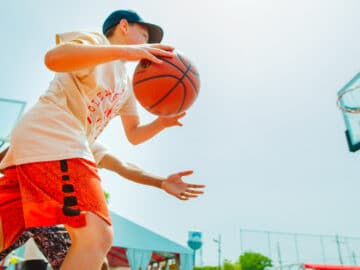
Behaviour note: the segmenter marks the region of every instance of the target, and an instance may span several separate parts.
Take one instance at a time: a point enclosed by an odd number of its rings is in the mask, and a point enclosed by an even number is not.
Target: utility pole
[[[218,247],[218,270],[221,270],[221,234],[219,234],[218,239],[213,239],[214,242],[217,243]]]

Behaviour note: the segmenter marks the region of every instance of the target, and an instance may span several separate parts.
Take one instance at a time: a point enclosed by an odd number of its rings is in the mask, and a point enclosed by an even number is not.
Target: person
[[[187,200],[191,198],[195,198],[204,193],[203,188],[206,186],[199,184],[193,184],[187,183],[182,180],[182,176],[191,174],[191,171],[182,172],[171,174],[166,178],[157,176],[147,172],[133,164],[123,162],[115,156],[111,154],[109,150],[102,144],[95,142],[91,149],[97,165],[100,169],[105,169],[114,172],[128,180],[141,184],[160,188],[170,195],[182,200]],[[56,226],[52,227],[37,227],[31,228],[22,233],[10,247],[0,252],[0,261],[13,251],[21,246],[27,244],[29,239],[33,239],[38,248],[43,254],[54,270],[59,269],[71,244],[71,240],[67,231],[63,226]],[[7,148],[0,153],[0,162],[8,150]],[[103,268],[106,268],[106,263],[103,263]],[[31,265],[27,267],[31,270]],[[188,195],[185,197],[185,192]]]
[[[43,94],[32,108],[27,111],[12,130],[9,150],[0,165],[0,169],[5,172],[0,181],[0,251],[8,248],[21,234],[25,229],[36,227],[46,227],[64,224],[70,236],[72,244],[61,266],[61,270],[76,269],[99,269],[107,252],[111,245],[113,235],[111,221],[101,186],[101,181],[90,148],[111,119],[120,115],[127,139],[134,144],[139,144],[151,138],[166,128],[183,125],[179,121],[185,114],[169,117],[159,117],[147,124],[141,124],[137,113],[130,79],[126,72],[124,62],[145,59],[158,63],[163,62],[159,57],[173,57],[174,46],[160,44],[163,34],[161,27],[144,21],[136,12],[128,10],[117,10],[108,16],[103,25],[103,34],[97,33],[73,32],[56,35],[57,46],[46,53],[45,64],[51,70],[57,72],[47,91]]]

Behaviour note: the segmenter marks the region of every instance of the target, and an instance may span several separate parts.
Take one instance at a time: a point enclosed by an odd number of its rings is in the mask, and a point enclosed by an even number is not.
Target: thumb
[[[185,176],[193,174],[193,170],[186,170],[188,171],[183,171],[178,173],[178,175],[183,176]]]

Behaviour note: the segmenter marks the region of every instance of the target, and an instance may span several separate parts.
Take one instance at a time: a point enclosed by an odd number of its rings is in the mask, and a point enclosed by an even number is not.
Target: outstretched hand
[[[191,198],[195,198],[204,193],[203,188],[205,188],[205,185],[193,184],[187,183],[182,180],[183,175],[184,176],[190,175],[194,172],[190,170],[189,171],[185,171],[174,174],[168,176],[167,179],[162,182],[161,188],[168,193],[176,197],[181,200],[187,200]]]

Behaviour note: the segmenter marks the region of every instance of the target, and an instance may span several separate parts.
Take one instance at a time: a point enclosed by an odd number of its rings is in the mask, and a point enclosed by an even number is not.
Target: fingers
[[[193,174],[193,170],[185,170],[187,171],[182,171],[175,174],[170,175],[164,183],[168,184],[167,185],[167,188],[163,189],[166,191],[170,194],[181,200],[188,200],[192,198],[196,198],[200,195],[205,193],[201,189],[205,188],[205,185],[199,184],[189,184],[182,181],[181,177],[186,176]]]
[[[175,116],[175,118],[177,121],[177,125],[179,126],[183,126],[183,124],[182,123],[178,121],[180,119],[186,115],[186,112],[183,112]]]
[[[194,198],[198,197],[198,195],[187,192],[184,192],[182,196],[189,198]]]
[[[151,47],[156,48],[167,51],[173,52],[175,49],[174,47],[169,45],[158,43],[153,43],[155,44],[150,44]]]
[[[189,199],[185,197],[180,195],[178,195],[174,196],[181,200],[185,200],[184,201]]]
[[[188,171],[183,171],[178,173],[178,175],[182,177],[183,176],[191,175],[193,172],[192,170],[186,170]]]
[[[166,116],[159,116],[158,118],[162,126],[163,125],[165,127],[171,127],[177,125],[177,126],[181,126],[183,125],[180,121],[179,123],[179,119],[185,116],[186,114],[186,112],[182,112],[182,113],[176,115]]]
[[[161,60],[161,57],[166,58],[170,58],[174,57],[174,53],[171,51],[150,47],[151,48],[147,48],[145,52],[146,56],[147,59],[153,62],[160,64],[164,61]]]
[[[186,112],[183,112],[175,116],[175,118],[179,119],[185,116],[186,114]]]
[[[177,198],[184,200],[187,200],[191,198],[194,198],[199,197],[197,195],[186,192],[183,192],[181,193],[175,197],[179,197]]]
[[[190,189],[186,189],[186,193],[193,194],[193,195],[196,194],[203,194],[204,192],[205,191]]]
[[[186,112],[183,112],[178,114],[167,116],[158,116],[165,119],[175,119],[177,120],[185,116],[186,114]]]
[[[146,59],[158,64],[161,64],[163,61],[159,58],[158,58],[154,55],[150,53],[149,54],[148,52],[147,57]]]
[[[205,188],[206,186],[207,185],[195,184],[187,184],[187,187],[194,188]]]
[[[203,191],[188,189],[187,188],[185,192],[182,192],[174,196],[182,200],[187,200],[193,198],[197,198],[199,194],[200,195],[204,193]]]
[[[151,54],[162,57],[166,57],[171,58],[175,56],[175,55],[172,50],[166,50],[162,48],[155,48],[151,47],[153,48],[149,48],[149,50],[148,50]]]

